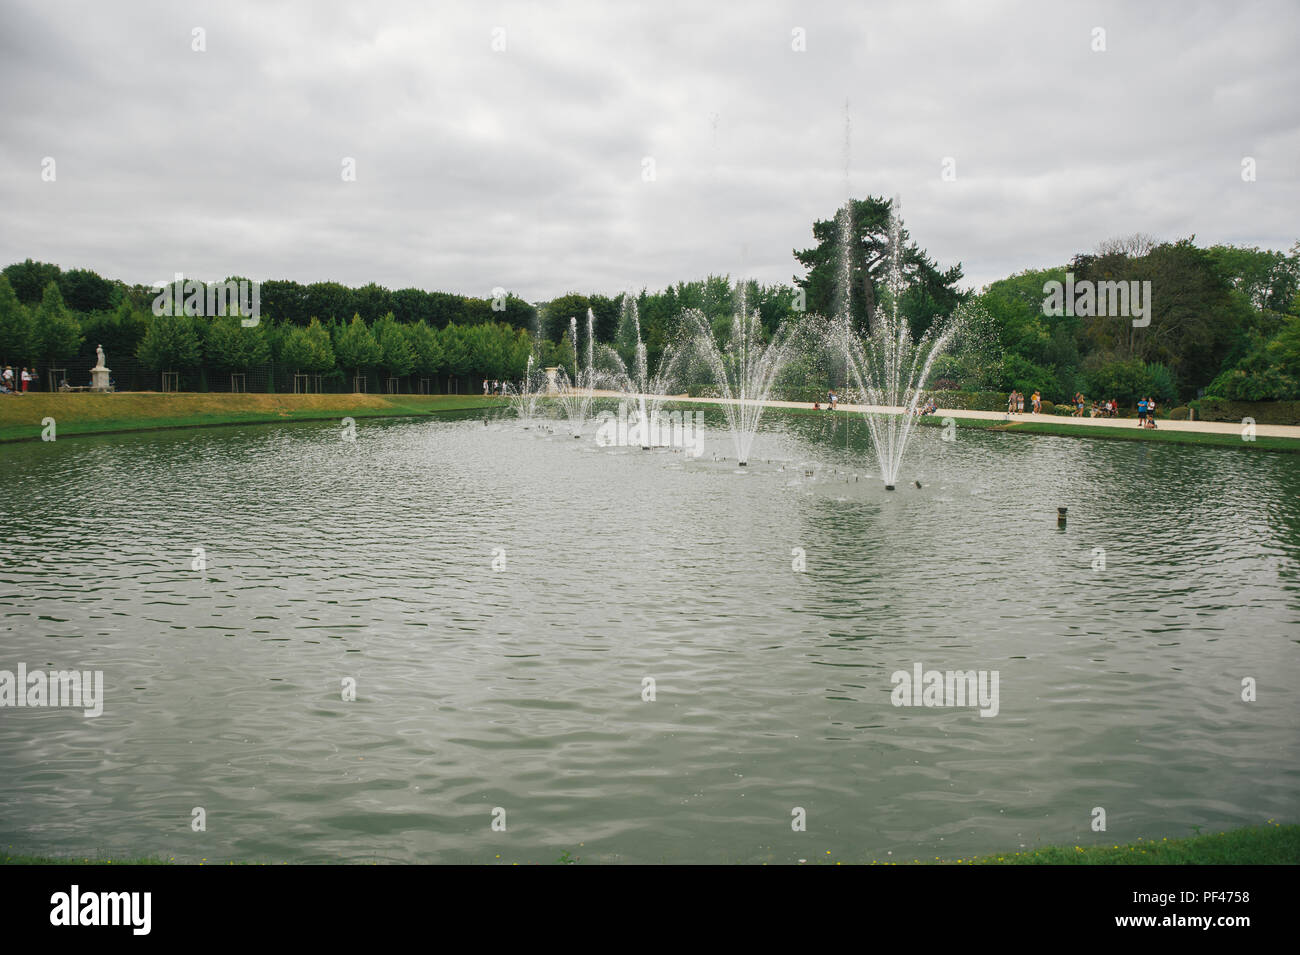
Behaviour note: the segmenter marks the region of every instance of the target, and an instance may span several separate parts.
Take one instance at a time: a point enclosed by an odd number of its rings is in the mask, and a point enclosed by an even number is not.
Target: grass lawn
[[[180,428],[282,421],[427,415],[450,411],[502,407],[503,399],[473,395],[285,394],[147,393],[104,394],[70,393],[38,393],[0,398],[0,441],[41,440],[43,418],[54,418],[57,437],[169,428]]]
[[[1141,840],[1133,843],[1084,847],[1078,846],[1051,846],[1021,852],[954,860],[933,860],[930,864],[1016,865],[1292,865],[1300,863],[1300,825],[1269,824],[1177,839]]]
[[[1135,424],[1130,428],[1098,427],[1064,424],[1028,422],[1014,422],[996,429],[1012,433],[1041,434],[1109,440],[1127,440],[1223,447],[1241,449],[1300,453],[1300,439],[1260,436],[1253,441],[1244,441],[1239,434],[1232,434],[1139,429]]]
[[[1129,844],[1091,847],[1069,846],[1044,847],[1028,851],[953,860],[936,859],[927,862],[917,859],[896,864],[1031,865],[1292,865],[1300,863],[1300,825],[1269,824],[1179,839],[1142,840]],[[0,865],[174,865],[174,858],[109,858],[98,855],[64,858],[28,855],[0,852]],[[565,852],[556,861],[562,864],[581,862]]]
[[[0,398],[0,442],[41,439],[44,418],[54,418],[57,437],[163,429],[291,421],[428,415],[442,412],[502,408],[507,403],[499,397],[457,395],[316,394],[312,395],[130,392],[113,394],[63,393],[38,393]],[[955,418],[958,427],[1033,435],[1038,434],[1105,440],[1144,441],[1300,453],[1300,439],[1260,436],[1253,442],[1243,442],[1238,435],[1129,428],[1095,427],[1080,424],[1007,421],[999,419]],[[766,413],[822,416],[828,413],[822,409],[771,407]],[[921,426],[940,427],[943,420],[928,416],[919,420]],[[676,407],[691,409],[699,406],[677,402]],[[836,415],[858,415],[840,409]]]
[[[960,417],[952,419],[959,429],[975,429],[1015,434],[1046,435],[1103,440],[1118,440],[1197,445],[1251,450],[1300,453],[1300,439],[1259,436],[1252,442],[1243,441],[1237,434],[1138,429],[1135,418],[1130,428],[1093,426],[1060,422],[1030,422]],[[764,414],[784,414],[800,416],[826,416],[827,411],[808,408],[769,407]],[[943,417],[935,415],[919,417],[918,424],[924,427],[943,427]],[[835,415],[859,417],[861,412],[838,409]]]
[[[958,428],[971,428],[1016,434],[1046,435],[1104,440],[1142,441],[1160,443],[1185,444],[1252,450],[1300,453],[1300,439],[1259,436],[1254,442],[1245,441],[1236,433],[1211,433],[1138,428],[1135,420],[1129,428],[1094,426],[1067,423],[1007,421],[995,419],[953,418]],[[927,427],[942,427],[942,419],[926,415],[919,423]]]
[[[174,860],[144,857],[140,858],[109,858],[100,856],[76,857],[67,858],[4,853],[0,853],[0,865],[125,865],[129,866],[148,865],[174,865]]]

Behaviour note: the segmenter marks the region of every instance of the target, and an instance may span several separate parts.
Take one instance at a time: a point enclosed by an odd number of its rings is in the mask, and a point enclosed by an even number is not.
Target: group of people
[[[1024,413],[1025,409],[1025,396],[1021,393],[1013,389],[1009,396],[1008,403],[1008,414]],[[1030,398],[1032,413],[1041,413],[1041,409],[1042,405],[1040,392],[1036,390]]]
[[[1153,429],[1157,428],[1156,421],[1156,413],[1157,409],[1155,399],[1149,398],[1140,398],[1138,402],[1138,414],[1139,428],[1143,427]]]
[[[838,396],[833,390],[829,390],[825,410],[835,411],[838,401]],[[814,401],[813,410],[823,410],[820,402]]]
[[[35,368],[23,368],[16,370],[11,366],[5,365],[0,381],[0,394],[19,394],[26,393],[30,388],[34,389],[38,376]]]
[[[502,395],[506,386],[506,382],[498,380],[490,380],[484,379],[482,384],[484,396],[493,395]]]
[[[1076,392],[1071,403],[1072,408],[1071,417],[1119,417],[1119,404],[1115,398],[1102,401],[1092,401],[1090,411],[1086,413],[1087,400],[1082,393]],[[1139,427],[1156,428],[1156,417],[1157,405],[1155,399],[1147,397],[1138,400],[1138,415]],[[1008,397],[1008,414],[1021,414],[1025,412],[1026,397],[1017,390],[1013,390]],[[933,415],[937,410],[935,400],[931,396],[925,403],[917,406],[914,413],[921,415]],[[1033,414],[1043,413],[1041,391],[1035,390],[1028,400]],[[828,394],[825,410],[835,410],[839,396],[832,390]],[[821,402],[814,402],[813,410],[822,410]],[[484,381],[484,388],[487,395],[488,382]]]
[[[1115,398],[1099,401],[1093,400],[1089,409],[1088,402],[1082,393],[1076,392],[1071,402],[1071,417],[1119,417],[1119,403]],[[1138,415],[1139,427],[1156,428],[1157,403],[1154,398],[1146,397],[1138,400]],[[1008,397],[1008,414],[1025,413],[1025,396],[1014,389]],[[1033,414],[1041,413],[1042,407],[1041,393],[1036,390],[1030,400]]]

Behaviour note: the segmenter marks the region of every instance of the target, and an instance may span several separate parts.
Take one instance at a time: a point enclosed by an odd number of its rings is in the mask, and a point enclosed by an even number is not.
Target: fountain
[[[533,370],[534,358],[530,353],[527,363],[525,376],[519,387],[509,383],[505,387],[505,392],[509,405],[523,424],[525,429],[530,428],[538,410],[539,397],[542,393],[543,386],[540,380],[536,380]]]
[[[681,314],[688,346],[685,354],[702,363],[718,389],[740,466],[747,466],[751,447],[769,395],[778,376],[793,352],[792,326],[785,322],[779,326],[767,344],[763,344],[762,327],[758,312],[747,309],[745,282],[738,287],[739,306],[735,311],[725,352],[717,343],[710,320],[699,309],[688,309]]]
[[[850,250],[854,242],[849,204],[839,211],[840,268],[839,277],[840,301],[829,332],[836,347],[842,350],[864,407],[862,411],[887,491],[894,489],[908,439],[917,420],[917,407],[933,362],[949,344],[957,324],[950,323],[935,334],[933,327],[914,343],[907,318],[899,314],[899,301],[906,289],[902,266],[903,243],[897,196],[891,204],[887,309],[879,309],[864,345],[852,328],[850,308],[851,268]]]
[[[580,437],[586,420],[589,416],[593,400],[596,380],[596,372],[593,366],[594,342],[594,314],[588,308],[586,351],[586,369],[580,367],[577,340],[577,317],[570,318],[570,332],[573,349],[576,380],[570,380],[566,371],[562,369],[557,373],[558,389],[558,399],[569,422],[572,434],[576,438]]]
[[[606,376],[614,389],[620,391],[625,402],[636,406],[633,427],[643,450],[660,443],[659,412],[671,387],[670,371],[674,363],[672,349],[666,349],[658,364],[658,372],[652,376],[648,372],[647,350],[641,336],[638,305],[634,296],[629,292],[624,295],[619,338],[633,342],[633,365],[631,372],[617,351],[608,345],[600,345],[600,363],[607,366]]]

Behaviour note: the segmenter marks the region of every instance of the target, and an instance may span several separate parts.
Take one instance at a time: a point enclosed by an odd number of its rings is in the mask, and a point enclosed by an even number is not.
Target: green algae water
[[[709,410],[703,452],[611,446],[502,418],[357,422],[350,442],[340,425],[312,423],[74,439],[0,449],[0,670],[102,672],[102,714],[70,706],[0,706],[0,846],[31,854],[156,856],[180,861],[399,862],[685,862],[895,861],[1016,851],[1045,844],[1105,845],[1295,817],[1300,789],[1300,468],[1291,455],[962,431],[949,443],[936,428],[915,433],[894,492],[884,491],[860,423],[769,413],[741,470],[719,412]],[[997,674],[997,705],[898,705],[897,676],[918,672]]]

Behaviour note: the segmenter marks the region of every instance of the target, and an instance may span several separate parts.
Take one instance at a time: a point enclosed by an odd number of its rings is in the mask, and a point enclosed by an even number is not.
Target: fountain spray
[[[936,334],[932,328],[914,343],[907,318],[899,313],[900,302],[907,289],[903,263],[903,233],[899,199],[895,196],[890,209],[889,261],[886,284],[889,295],[888,308],[878,310],[867,331],[865,347],[853,328],[850,308],[852,265],[850,258],[855,240],[850,203],[840,211],[839,240],[840,249],[838,310],[832,325],[832,334],[844,354],[864,406],[863,413],[886,490],[894,489],[907,442],[916,423],[916,410],[933,362],[949,344],[957,325],[950,323]]]

